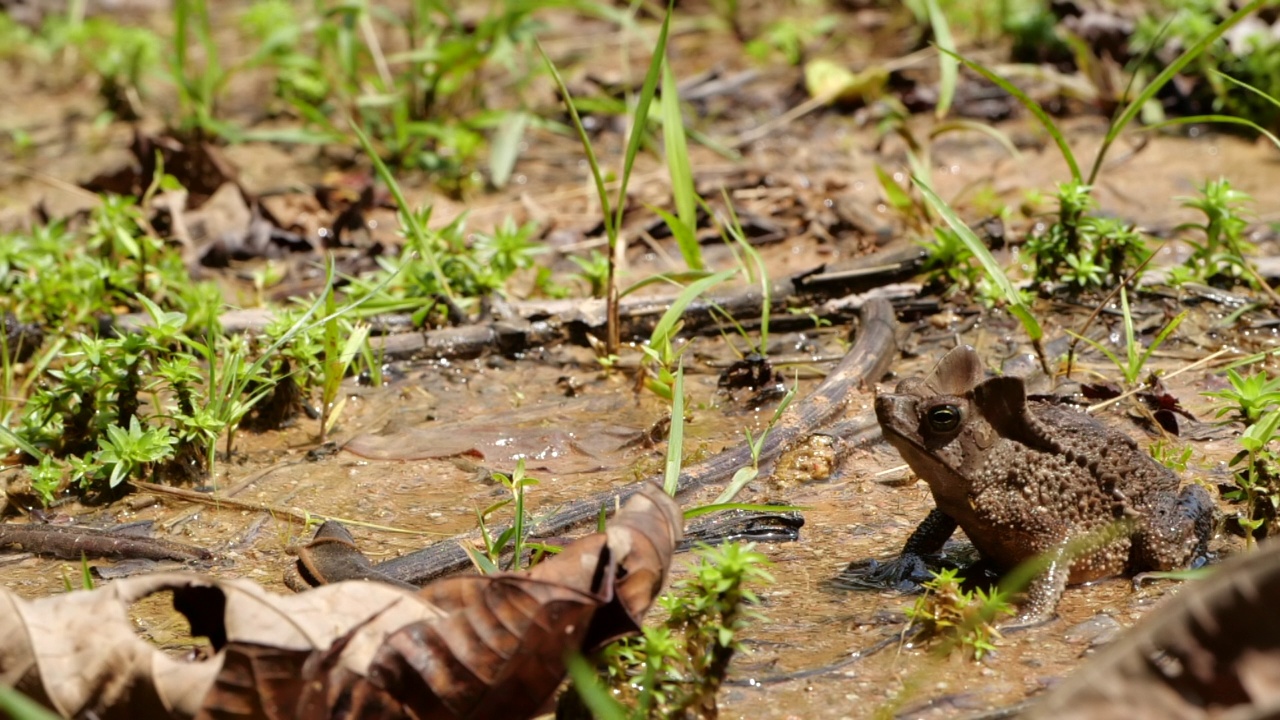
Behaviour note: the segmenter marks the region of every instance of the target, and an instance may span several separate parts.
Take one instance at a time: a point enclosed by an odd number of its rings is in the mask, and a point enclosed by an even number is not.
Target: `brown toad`
[[[928,482],[937,506],[909,537],[900,557],[885,570],[896,581],[921,565],[923,555],[939,551],[958,525],[983,556],[1005,571],[1034,556],[1061,554],[1069,541],[1084,541],[1094,548],[1068,561],[1053,562],[1031,583],[1019,622],[1032,623],[1051,618],[1065,586],[1121,573],[1181,568],[1204,557],[1214,527],[1215,506],[1207,492],[1197,484],[1180,489],[1177,475],[1142,451],[1131,438],[1076,410],[1027,397],[1022,379],[1011,377],[985,378],[981,362],[972,347],[962,346],[947,354],[928,377],[903,380],[893,393],[878,395],[874,405],[884,435],[919,476]]]

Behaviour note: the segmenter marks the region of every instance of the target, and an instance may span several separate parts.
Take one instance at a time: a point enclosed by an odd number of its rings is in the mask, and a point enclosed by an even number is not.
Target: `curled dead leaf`
[[[172,573],[126,578],[96,590],[28,600],[0,591],[0,681],[63,715],[111,718],[526,717],[540,710],[563,679],[565,653],[635,629],[662,586],[681,530],[681,515],[674,501],[654,486],[630,500],[606,531],[584,538],[530,572],[447,579],[416,593],[393,585],[359,580],[337,583],[296,595],[278,596],[250,582]],[[175,609],[187,616],[194,635],[207,636],[217,653],[207,660],[183,661],[142,640],[133,631],[127,608],[142,597],[172,591]]]
[[[1280,541],[1268,540],[1255,551],[1233,557],[1202,580],[1189,583],[1135,626],[1110,644],[1021,715],[1029,719],[1088,720],[1203,720],[1209,718],[1259,718],[1280,716],[1280,618],[1275,611],[1275,601],[1280,595]]]
[[[446,615],[403,626],[381,645],[365,673],[350,671],[362,661],[339,663],[321,678],[311,676],[302,705],[312,717],[321,707],[359,707],[377,718],[397,701],[419,718],[526,717],[540,711],[564,677],[566,650],[589,650],[612,638],[638,630],[641,619],[665,583],[675,546],[682,534],[682,516],[676,503],[656,486],[648,486],[630,500],[604,531],[581,539],[528,572],[451,578],[432,583],[418,594]],[[319,666],[335,666],[332,659],[324,659]]]

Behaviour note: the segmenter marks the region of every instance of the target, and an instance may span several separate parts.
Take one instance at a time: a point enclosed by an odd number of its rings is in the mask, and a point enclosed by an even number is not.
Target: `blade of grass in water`
[[[664,489],[668,494],[674,497],[676,493],[682,463],[684,420],[683,365],[679,364],[676,371],[672,394],[672,404],[667,453],[665,464]]]
[[[936,0],[925,0],[926,10],[937,46],[946,52],[940,54],[939,96],[935,110],[936,117],[940,119],[946,116],[953,101],[958,80],[958,63],[954,55],[955,47],[953,38],[945,16]]]
[[[53,713],[13,688],[0,686],[0,714],[15,720],[56,720],[60,717]]]
[[[676,298],[657,323],[651,335],[651,344],[660,344],[661,340],[670,334],[690,303],[713,286],[725,281],[736,274],[737,270],[726,270],[701,279],[687,286]]]
[[[1225,19],[1203,38],[1187,49],[1176,59],[1168,65],[1126,106],[1124,111],[1111,125],[1099,149],[1086,184],[1091,186],[1096,179],[1108,150],[1121,131],[1138,115],[1144,105],[1157,94],[1162,87],[1195,58],[1199,56],[1215,41],[1232,27],[1267,3],[1269,0],[1254,0]]]
[[[676,212],[677,223],[673,225],[669,215],[664,217],[676,238],[682,256],[688,268],[696,271],[704,268],[700,247],[696,238],[697,215],[697,201],[682,116],[680,109],[678,87],[669,63],[663,63],[661,110],[666,160]]]
[[[686,520],[718,512],[730,510],[739,510],[751,512],[800,512],[810,509],[806,506],[792,505],[777,505],[729,502],[727,503],[715,503],[687,509],[683,511],[683,515]]]
[[[597,720],[628,720],[629,716],[626,710],[601,683],[594,668],[579,653],[575,652],[566,657],[567,670],[576,691],[589,710],[591,716]]]
[[[1025,301],[983,242],[933,190],[919,178],[913,177],[913,181],[928,203],[948,224],[956,233],[964,244],[979,260],[1008,303],[1010,311],[1019,319],[1033,342],[1039,341],[1043,335],[1043,330],[1031,312]]]
[[[1221,115],[1199,115],[1169,119],[1143,128],[1142,129],[1147,131],[1160,129],[1165,127],[1190,124],[1209,123],[1231,124],[1245,126],[1266,137],[1278,148],[1280,148],[1280,138],[1257,124],[1247,119],[1233,116]]]

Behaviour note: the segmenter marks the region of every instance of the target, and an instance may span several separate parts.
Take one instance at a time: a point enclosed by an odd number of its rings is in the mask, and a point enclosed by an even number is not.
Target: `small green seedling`
[[[947,655],[956,648],[962,648],[964,653],[974,660],[980,660],[995,649],[995,642],[1002,637],[994,625],[1000,616],[1013,614],[1014,610],[1005,593],[999,589],[963,591],[962,582],[955,569],[946,569],[934,574],[934,578],[924,583],[925,592],[907,612],[908,619],[924,638],[941,638],[940,652]]]
[[[1194,250],[1188,263],[1193,277],[1208,283],[1225,279],[1233,283],[1242,281],[1256,287],[1258,282],[1254,274],[1249,271],[1245,255],[1256,248],[1244,235],[1248,224],[1243,212],[1253,200],[1249,195],[1233,188],[1226,179],[1214,181],[1207,181],[1200,187],[1198,196],[1180,198],[1183,207],[1199,211],[1205,217],[1201,223],[1188,223],[1178,226],[1179,231],[1193,231],[1202,236],[1200,241],[1186,239]]]
[[[489,574],[499,571],[501,558],[509,549],[513,557],[507,570],[514,571],[521,569],[527,544],[527,512],[525,501],[527,488],[538,484],[538,480],[525,476],[525,459],[521,457],[511,475],[494,472],[491,476],[510,491],[511,497],[495,503],[481,511],[477,509],[477,516],[485,548],[483,554],[468,550],[473,560],[482,572]],[[499,510],[512,504],[514,516],[512,524],[495,536],[489,529],[489,520]],[[549,548],[538,544],[535,557],[530,559],[530,565]]]
[[[774,581],[766,569],[768,560],[751,546],[732,543],[715,548],[698,547],[691,577],[678,581],[656,603],[669,615],[661,626],[643,628],[641,636],[617,641],[603,649],[600,662],[614,701],[607,712],[619,712],[631,720],[685,717],[693,711],[705,716],[714,713],[716,695],[723,683],[731,659],[740,648],[740,635],[750,624],[764,619],[754,607],[759,601],[754,588]],[[575,684],[581,683],[592,674],[581,669],[573,675]],[[592,701],[588,688],[584,700],[593,707],[606,704]]]
[[[1235,368],[1227,369],[1227,377],[1231,387],[1228,389],[1204,392],[1203,395],[1224,401],[1216,408],[1216,417],[1222,417],[1231,414],[1235,420],[1247,426],[1257,424],[1265,413],[1280,405],[1280,377],[1272,378],[1264,371],[1259,369],[1247,375],[1241,375]]]
[[[1181,444],[1165,438],[1161,438],[1151,444],[1148,448],[1149,453],[1156,461],[1178,473],[1186,472],[1193,453],[1192,447],[1188,444]]]
[[[1074,337],[1085,342],[1106,356],[1121,372],[1127,386],[1132,387],[1137,385],[1147,362],[1156,349],[1174,332],[1187,316],[1188,312],[1184,311],[1165,324],[1145,349],[1138,342],[1125,288],[1121,286],[1120,293],[1121,308],[1125,335],[1125,359],[1121,359],[1116,353],[1099,342],[1075,333],[1067,331]]]
[[[1242,503],[1245,509],[1235,519],[1244,531],[1247,544],[1252,547],[1255,536],[1267,536],[1280,508],[1280,460],[1274,446],[1280,426],[1280,379],[1270,379],[1262,369],[1243,377],[1234,368],[1226,370],[1231,388],[1203,393],[1220,400],[1216,413],[1219,418],[1229,414],[1246,426],[1238,441],[1242,449],[1230,460],[1235,487],[1222,495],[1227,499]]]

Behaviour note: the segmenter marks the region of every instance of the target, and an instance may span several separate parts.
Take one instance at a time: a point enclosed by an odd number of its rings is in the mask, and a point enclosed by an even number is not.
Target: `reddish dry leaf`
[[[224,719],[239,718],[277,718],[292,717],[304,686],[299,680],[305,663],[312,655],[311,651],[283,649],[276,647],[247,643],[231,643],[223,649],[223,664],[213,687],[208,693],[199,717]]]
[[[681,536],[682,516],[676,503],[656,486],[649,486],[632,498],[604,532],[585,537],[527,573],[445,579],[423,589],[419,595],[447,615],[406,625],[385,640],[363,677],[339,669],[309,676],[323,682],[309,685],[303,704],[311,718],[319,707],[348,707],[358,702],[377,703],[377,713],[401,701],[415,718],[529,717],[543,707],[564,677],[564,656],[569,649],[586,650],[607,639],[638,630],[639,621],[663,586],[675,546]],[[330,657],[318,664],[326,669],[336,666]]]

